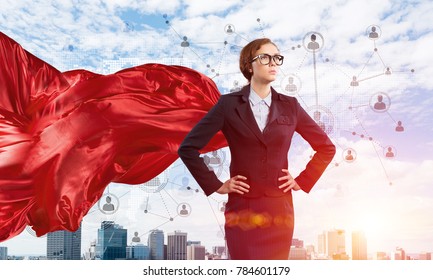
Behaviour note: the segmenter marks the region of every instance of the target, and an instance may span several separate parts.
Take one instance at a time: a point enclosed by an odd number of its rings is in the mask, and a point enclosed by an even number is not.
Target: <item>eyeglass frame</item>
[[[267,64],[263,64],[261,61],[261,59],[259,59],[260,64],[263,65],[269,65],[271,62],[272,59],[277,66],[281,66],[283,64],[284,60],[284,56],[277,54],[272,56],[264,53],[265,54],[260,54],[251,59],[251,63],[255,61],[258,58],[262,58],[260,57],[265,56],[269,58],[269,62]],[[281,64],[277,64],[279,63],[275,60],[276,57],[280,57],[281,59]]]

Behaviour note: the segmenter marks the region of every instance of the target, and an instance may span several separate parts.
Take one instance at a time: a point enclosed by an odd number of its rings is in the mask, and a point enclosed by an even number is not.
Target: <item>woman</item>
[[[225,213],[225,230],[230,259],[288,259],[294,225],[294,216],[292,198],[292,191],[302,190],[308,193],[323,173],[335,154],[335,147],[326,134],[305,111],[294,98],[277,93],[271,86],[284,59],[277,47],[271,40],[265,38],[252,41],[242,49],[239,62],[241,72],[250,83],[237,92],[221,96],[218,102],[190,132],[184,140],[179,149],[179,155],[207,196],[215,192],[228,195]],[[199,152],[219,130],[224,134],[231,152],[230,179],[222,183],[206,166]],[[295,177],[288,171],[288,153],[293,135],[295,131],[307,141],[316,152],[301,173]]]

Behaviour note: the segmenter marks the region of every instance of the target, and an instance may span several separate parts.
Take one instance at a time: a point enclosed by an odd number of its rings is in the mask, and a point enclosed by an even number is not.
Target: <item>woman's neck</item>
[[[253,80],[251,80],[251,86],[254,91],[263,99],[267,97],[271,90],[270,89],[270,83],[265,84],[256,82]]]

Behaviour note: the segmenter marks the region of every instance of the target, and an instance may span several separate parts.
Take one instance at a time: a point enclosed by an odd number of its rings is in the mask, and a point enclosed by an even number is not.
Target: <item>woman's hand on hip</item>
[[[277,179],[280,181],[286,181],[277,188],[282,189],[283,189],[283,192],[287,192],[291,190],[295,190],[296,191],[301,189],[300,187],[291,175],[287,169],[282,169],[283,173],[284,172],[288,174]]]
[[[216,192],[220,194],[226,194],[234,192],[237,193],[241,194],[248,193],[249,191],[250,186],[242,180],[246,180],[247,178],[241,175],[237,175],[224,182],[223,184]]]

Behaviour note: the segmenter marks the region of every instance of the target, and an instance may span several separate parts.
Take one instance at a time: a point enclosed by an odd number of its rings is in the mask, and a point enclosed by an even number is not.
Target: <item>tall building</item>
[[[47,233],[47,260],[81,260],[81,226],[77,231],[73,232],[63,230],[52,232]]]
[[[164,234],[162,230],[160,230],[154,229],[156,230],[151,230],[151,231],[148,238],[148,244],[150,251],[150,259],[153,260],[163,260],[164,258]]]
[[[173,233],[169,233],[168,235],[167,248],[167,259],[170,260],[186,260],[187,258],[187,233],[179,231],[174,231]]]
[[[374,259],[377,260],[388,260],[390,259],[386,252],[376,252],[374,256]]]
[[[8,250],[8,248],[6,247],[0,247],[0,260],[7,260]]]
[[[212,252],[214,255],[218,255],[220,256],[224,254],[225,254],[226,248],[225,246],[213,246],[212,248]]]
[[[296,248],[303,248],[304,246],[304,241],[296,238],[292,239],[291,247],[292,246]]]
[[[84,259],[87,260],[95,260],[96,250],[96,241],[92,241],[90,244],[90,246],[86,252],[84,254]]]
[[[199,241],[193,241],[195,242],[188,241],[187,244],[187,260],[205,260],[206,252],[205,247],[201,245],[201,242]]]
[[[127,230],[112,221],[102,221],[100,230],[98,228],[98,236],[96,248],[96,258],[99,259],[105,260],[126,259],[127,233]]]
[[[148,246],[141,244],[137,244],[135,245],[126,247],[126,258],[132,260],[149,260],[150,258],[150,251]]]
[[[315,248],[314,245],[310,244],[309,244],[305,246],[307,253],[307,259],[309,259],[310,260],[315,258],[316,256]]]
[[[397,247],[395,252],[394,253],[394,259],[397,260],[406,260],[406,254],[403,248]]]
[[[324,233],[318,235],[318,255],[321,256],[326,256],[327,254],[326,243],[327,245],[326,238],[326,232],[322,232]]]
[[[360,231],[355,231],[353,232],[352,233],[352,260],[367,260],[367,241],[364,232]]]
[[[307,252],[306,248],[300,247],[291,246],[290,252],[289,253],[289,257],[287,257],[291,260],[307,260]]]
[[[307,251],[304,247],[304,241],[299,239],[294,238],[292,240],[290,252],[288,258],[288,259],[293,260],[306,260],[307,258]]]
[[[430,252],[423,252],[419,254],[419,260],[432,260],[432,253]]]
[[[326,254],[327,252],[329,258],[334,259],[345,259],[346,257],[346,236],[344,230],[338,229],[332,229],[334,230],[327,231],[326,234]]]

